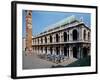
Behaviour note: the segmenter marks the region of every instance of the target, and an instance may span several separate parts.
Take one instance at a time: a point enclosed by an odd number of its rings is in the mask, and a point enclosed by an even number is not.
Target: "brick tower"
[[[33,11],[29,10],[24,11],[26,12],[26,51],[32,51],[32,12]]]

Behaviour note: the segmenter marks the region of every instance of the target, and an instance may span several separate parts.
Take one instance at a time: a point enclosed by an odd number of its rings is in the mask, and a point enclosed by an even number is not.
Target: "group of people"
[[[49,61],[51,61],[55,63],[59,63],[63,61],[64,61],[65,57],[64,54],[58,54],[60,55],[54,54],[43,54],[38,56],[40,56],[40,58],[43,58]]]

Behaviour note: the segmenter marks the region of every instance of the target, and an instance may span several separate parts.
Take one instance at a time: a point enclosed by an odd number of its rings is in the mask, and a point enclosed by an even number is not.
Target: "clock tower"
[[[26,17],[25,15],[26,19],[26,51],[30,51],[28,52],[32,51],[32,12],[33,11],[29,10],[24,11],[26,12]]]

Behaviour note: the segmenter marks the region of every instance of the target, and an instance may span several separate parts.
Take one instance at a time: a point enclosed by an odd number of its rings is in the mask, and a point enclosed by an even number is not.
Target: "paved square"
[[[77,59],[72,58],[74,59],[66,59],[66,61],[59,63],[58,64],[51,61],[46,60],[42,59],[40,59],[37,55],[36,56],[34,52],[32,55],[26,55],[24,51],[23,53],[23,69],[35,69],[48,68],[52,68],[52,66],[56,66],[59,65],[64,66],[69,64],[77,60]],[[34,55],[33,56],[33,54],[34,54]]]

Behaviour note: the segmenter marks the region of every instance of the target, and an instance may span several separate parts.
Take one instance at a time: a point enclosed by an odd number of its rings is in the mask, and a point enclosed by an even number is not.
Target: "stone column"
[[[34,41],[34,46],[36,43],[35,42],[35,38]]]
[[[69,54],[70,50],[69,52],[69,46],[67,49],[67,56],[69,59]]]
[[[72,48],[73,47],[69,46],[69,58],[73,58],[73,53]]]
[[[80,34],[80,38],[82,42],[84,40],[83,36],[84,38],[84,32],[82,27],[80,31],[81,31]]]
[[[41,38],[43,39],[43,44],[45,44],[45,37]]]
[[[62,37],[62,33],[60,31],[60,41],[58,42],[62,42],[61,35]]]
[[[78,54],[77,55],[80,60],[81,57],[81,47],[78,47]]]
[[[54,33],[52,36],[52,42],[54,43],[55,42],[54,39]]]
[[[62,53],[64,56],[64,46],[62,46]]]
[[[60,46],[60,56],[62,53],[62,46]]]
[[[37,44],[37,39],[35,39],[35,44]]]
[[[72,30],[69,30],[69,41],[72,41]]]
[[[52,49],[52,54],[54,55],[55,54],[54,47]]]
[[[86,29],[86,41],[88,41],[88,33]]]
[[[47,36],[47,43],[50,43],[50,38],[51,37]]]
[[[47,54],[50,54],[50,47],[47,47]]]

